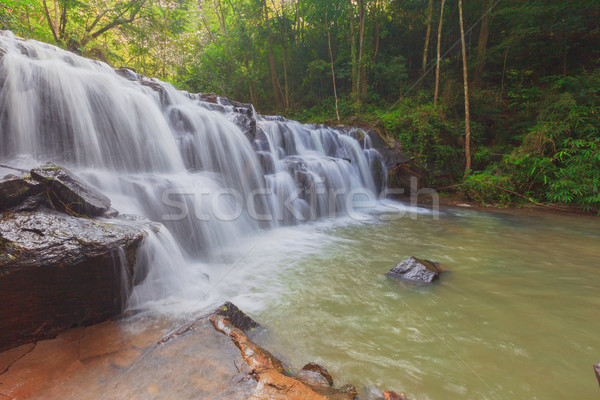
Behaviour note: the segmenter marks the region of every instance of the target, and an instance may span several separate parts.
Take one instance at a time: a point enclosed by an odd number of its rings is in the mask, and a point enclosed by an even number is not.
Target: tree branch
[[[133,22],[146,1],[147,0],[135,0],[130,3],[128,7],[116,17],[113,21],[102,28],[91,34],[91,38],[96,38],[109,30],[121,25]],[[131,12],[129,18],[125,19],[120,19],[124,14],[131,9],[135,4],[136,6]]]

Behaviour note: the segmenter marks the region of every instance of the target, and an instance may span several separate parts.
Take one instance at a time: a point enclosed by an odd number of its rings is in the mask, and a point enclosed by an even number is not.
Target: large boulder
[[[128,223],[115,220],[111,223],[66,215],[42,207],[38,211],[20,212],[7,212],[0,214],[0,291],[3,300],[0,309],[0,351],[25,343],[40,339],[53,337],[61,331],[74,325],[96,323],[121,313],[124,308],[132,284],[137,251],[144,237],[143,224]]]
[[[49,193],[53,208],[61,210],[71,214],[76,213],[85,216],[98,216],[103,214],[110,209],[111,204],[110,199],[91,186],[84,182],[70,171],[53,163],[49,163],[35,168],[31,170],[31,176],[36,180],[45,184]]]
[[[596,377],[600,385],[600,363],[595,363],[594,365],[594,369]]]
[[[437,279],[438,279],[440,273],[446,270],[445,267],[438,263],[414,257],[410,257],[410,258],[399,263],[391,270],[385,274],[395,278],[400,278],[409,281],[426,283],[430,283]]]

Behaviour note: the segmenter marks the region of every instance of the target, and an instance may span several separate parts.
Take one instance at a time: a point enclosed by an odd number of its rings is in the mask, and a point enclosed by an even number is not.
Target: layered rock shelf
[[[132,287],[136,263],[136,254],[143,241],[148,224],[120,219],[90,219],[81,214],[100,215],[109,210],[110,200],[67,170],[53,164],[47,164],[31,171],[31,176],[12,176],[0,181],[0,287],[3,303],[0,313],[0,351],[25,343],[52,337],[72,326],[94,324],[120,314],[123,310]]]
[[[403,394],[370,390],[361,395],[352,385],[335,385],[334,379],[324,367],[311,362],[299,370],[281,361],[253,340],[266,332],[258,324],[231,303],[227,303],[207,315],[201,315],[188,322],[141,315],[131,316],[125,319],[108,321],[89,327],[77,327],[62,333],[56,338],[23,345],[0,354],[0,397],[54,400],[69,397],[85,400],[102,398],[119,399],[151,399],[155,398],[245,400],[368,400],[407,399]]]

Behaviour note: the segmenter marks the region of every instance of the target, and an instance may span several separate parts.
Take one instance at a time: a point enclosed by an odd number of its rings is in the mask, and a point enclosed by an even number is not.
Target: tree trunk
[[[358,91],[357,104],[365,98],[367,93],[366,76],[366,69],[364,57],[365,50],[364,41],[365,19],[365,7],[364,0],[359,0],[359,64]]]
[[[468,83],[467,60],[465,39],[463,17],[462,0],[459,0],[459,14],[461,38],[463,68],[464,90],[465,114],[465,156],[466,160],[465,175],[469,174],[471,169],[471,154],[470,141],[471,137],[470,128],[469,101]]]
[[[59,24],[59,17],[58,4],[58,0],[54,0],[54,24],[55,30],[59,31],[58,30]]]
[[[267,37],[268,53],[270,70],[272,87],[276,104],[278,108],[282,108],[282,100],[280,94],[278,90],[278,85],[275,67],[275,63],[272,44],[268,13],[268,9],[267,5],[266,0],[263,1],[265,17],[265,21],[268,38]]]
[[[251,105],[252,103],[253,105],[257,104],[255,97],[254,99],[254,94],[252,85],[250,80],[248,80],[249,92]]]
[[[163,33],[162,52],[162,79],[166,79],[166,55],[167,39],[168,13],[167,8],[165,8],[164,13],[163,29]]]
[[[490,29],[490,16],[491,8],[493,5],[493,0],[486,0],[484,4],[482,19],[478,42],[476,65],[475,71],[474,82],[475,87],[480,85],[484,69],[488,41]]]
[[[29,7],[30,7],[27,3],[25,6],[26,16],[28,29],[31,33],[31,24],[30,20]]]
[[[433,9],[433,0],[429,0],[428,8],[427,25],[426,35],[423,54],[422,65],[422,72],[423,76],[426,72],[429,45],[431,30],[431,25]]]
[[[43,0],[44,13],[55,42],[58,42],[57,30],[56,30],[54,25],[47,5],[47,1]]]
[[[224,35],[228,32],[227,31],[225,23],[225,18],[223,12],[222,5],[220,0],[213,0],[214,7],[217,18],[219,22],[220,29],[223,35]],[[266,4],[265,2],[265,6],[266,8]]]
[[[287,65],[288,54],[287,49],[287,42],[288,34],[287,29],[284,25],[284,35],[282,39],[283,57],[284,81],[284,103],[286,108],[290,108],[290,101],[288,80]],[[284,4],[284,0],[281,1],[282,18],[286,21]]]
[[[441,34],[443,25],[443,21],[445,0],[442,0],[441,5],[441,9],[438,29],[437,48],[437,52],[436,73],[435,82],[434,103],[434,107],[437,107],[439,92],[439,85],[440,67],[441,57],[440,53],[441,47]]]
[[[290,106],[289,86],[288,83],[287,62],[287,47],[284,43],[283,49],[284,55],[283,59],[284,79],[284,103],[286,108],[289,108]]]
[[[502,74],[501,89],[501,95],[503,95],[504,91],[505,81],[505,77],[507,62],[509,51],[510,47],[508,46],[507,45],[504,57]]]
[[[63,40],[63,42],[66,38],[67,15],[67,4],[66,0],[63,4],[63,5],[60,17],[60,21],[58,29],[58,33],[59,39]]]
[[[335,103],[335,107],[338,124],[340,123],[340,118],[338,108],[338,101],[336,85],[333,56],[331,44],[331,37],[329,27],[328,19],[326,14],[326,23],[329,53],[330,57],[330,61],[332,76],[332,80],[334,93]]]
[[[373,63],[374,63],[378,54],[379,49],[380,29],[379,21],[378,16],[378,4],[379,0],[376,0],[374,6],[375,7],[373,19],[374,19],[375,29],[375,34],[373,46],[373,53],[371,59]]]
[[[355,98],[359,97],[358,96],[358,87],[357,70],[358,72],[357,63],[356,39],[354,21],[352,18],[350,21],[351,50],[351,54],[352,76],[352,93]]]

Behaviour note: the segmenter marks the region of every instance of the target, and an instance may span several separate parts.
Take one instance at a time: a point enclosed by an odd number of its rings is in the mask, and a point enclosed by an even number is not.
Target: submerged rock
[[[299,373],[298,377],[312,385],[333,386],[334,382],[332,377],[329,373],[326,368],[318,364],[312,362],[305,365]]]
[[[43,208],[37,211],[23,212],[12,212],[0,214],[0,289],[3,304],[0,313],[0,351],[38,339],[53,337],[61,331],[74,325],[97,323],[122,312],[131,288],[137,251],[144,237],[143,224],[115,224],[74,217]]]
[[[594,369],[596,376],[597,379],[600,385],[600,363],[595,363],[594,365]]]
[[[98,216],[103,214],[110,209],[111,204],[110,199],[91,186],[84,182],[70,171],[53,163],[50,162],[46,164],[31,170],[31,176],[38,181],[45,184],[49,192],[53,208],[72,213],[76,213],[88,216]]]
[[[438,263],[414,257],[410,257],[410,258],[397,264],[393,269],[386,273],[386,275],[393,277],[416,282],[430,283],[437,279],[438,279],[440,273],[446,270],[445,267]]]

